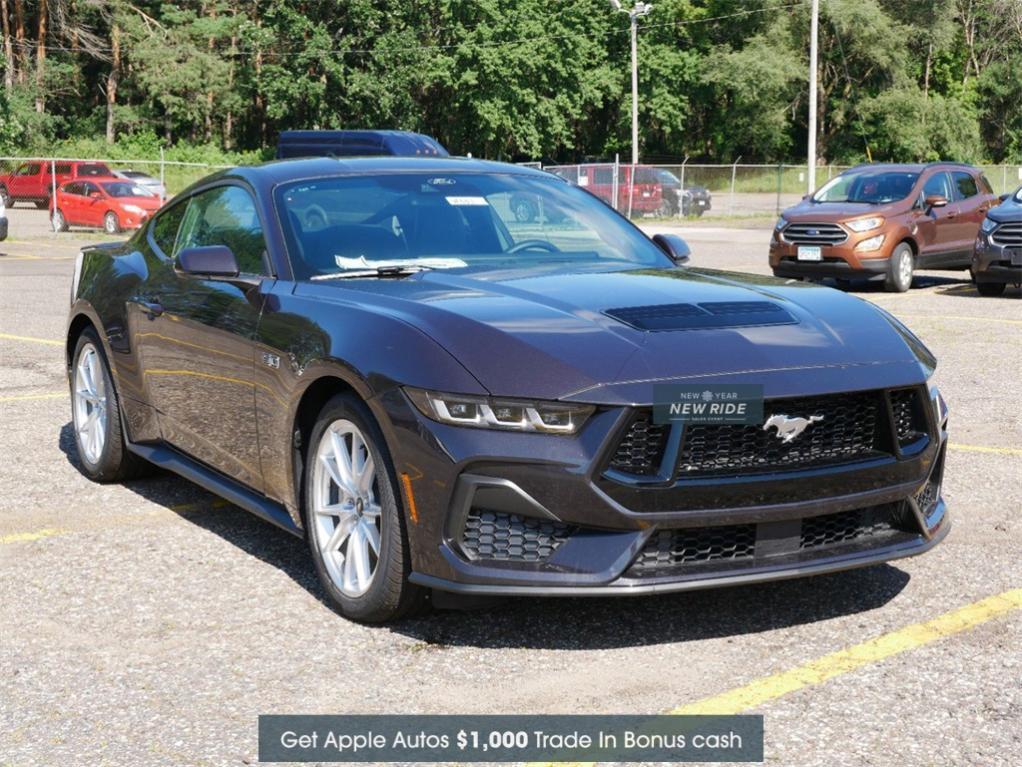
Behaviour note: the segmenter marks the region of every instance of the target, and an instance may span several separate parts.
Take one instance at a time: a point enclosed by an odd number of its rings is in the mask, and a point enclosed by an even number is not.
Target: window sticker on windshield
[[[446,196],[446,199],[449,204],[456,206],[487,206],[488,203],[484,196]]]

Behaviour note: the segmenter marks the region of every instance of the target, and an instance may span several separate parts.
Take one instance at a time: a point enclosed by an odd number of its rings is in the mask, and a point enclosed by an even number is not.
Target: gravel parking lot
[[[256,716],[261,713],[654,713],[679,709],[764,713],[767,763],[802,765],[916,765],[1016,765],[1022,763],[1022,499],[1022,302],[1017,288],[998,298],[981,298],[962,273],[922,273],[910,293],[898,295],[863,286],[857,294],[891,311],[917,332],[941,360],[937,380],[951,409],[952,442],[944,487],[955,525],[946,542],[921,558],[813,579],[642,599],[506,600],[482,611],[438,612],[381,629],[347,623],[325,606],[304,544],[176,477],[165,475],[121,485],[93,485],[79,472],[73,445],[62,342],[74,255],[94,234],[45,235],[45,212],[10,210],[12,237],[0,247],[0,485],[0,765],[238,765],[256,762]],[[766,274],[768,228],[727,228],[706,224],[677,229],[690,241],[695,265]],[[990,597],[1000,598],[921,629],[908,629]]]

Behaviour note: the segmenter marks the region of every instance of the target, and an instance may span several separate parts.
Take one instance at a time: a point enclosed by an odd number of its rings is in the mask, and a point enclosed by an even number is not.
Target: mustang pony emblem
[[[790,442],[800,435],[810,424],[821,421],[825,418],[820,415],[814,415],[807,418],[803,417],[791,417],[781,414],[774,414],[763,425],[763,430],[768,430],[773,426],[777,431],[776,436],[786,443]]]

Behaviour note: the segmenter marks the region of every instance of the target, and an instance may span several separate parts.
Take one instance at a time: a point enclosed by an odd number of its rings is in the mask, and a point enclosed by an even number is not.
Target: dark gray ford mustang
[[[100,482],[129,478],[154,464],[170,469],[307,540],[327,597],[343,615],[366,622],[393,619],[420,605],[433,590],[492,595],[617,595],[699,588],[838,570],[920,553],[935,545],[949,529],[941,488],[947,417],[943,401],[929,381],[936,360],[895,318],[853,296],[809,285],[684,266],[688,251],[677,237],[649,238],[588,193],[540,171],[464,159],[371,158],[299,160],[235,169],[209,177],[175,198],[128,242],[85,248],[76,265],[66,340],[77,449],[86,474]],[[655,384],[762,386],[761,423],[660,422],[652,413]],[[538,215],[519,223],[509,202],[528,195]]]

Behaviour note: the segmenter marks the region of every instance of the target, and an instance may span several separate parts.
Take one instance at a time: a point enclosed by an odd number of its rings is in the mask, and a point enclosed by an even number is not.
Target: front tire
[[[908,243],[903,242],[896,246],[889,260],[888,269],[884,284],[887,292],[905,292],[909,290],[912,284],[914,269],[914,257],[912,249]]]
[[[400,618],[424,603],[425,591],[407,580],[411,571],[409,547],[393,464],[380,430],[365,405],[352,395],[338,395],[327,403],[314,426],[309,443],[303,487],[304,518],[315,568],[333,607],[343,616],[360,622],[377,623]]]
[[[53,212],[52,223],[54,231],[61,232],[67,232],[69,228],[67,221],[62,212],[58,209]]]
[[[83,472],[91,479],[98,482],[116,482],[145,474],[150,465],[127,450],[123,433],[118,399],[104,353],[94,330],[88,327],[79,337],[74,352],[70,380],[74,437]]]
[[[104,218],[104,231],[109,234],[117,234],[122,230],[116,213],[109,211]]]
[[[1004,292],[1006,288],[1006,283],[990,282],[977,282],[976,284],[977,290],[981,296],[990,297],[994,297],[1001,296]]]

